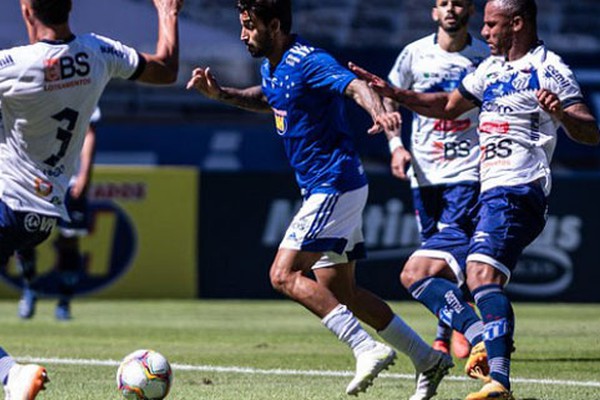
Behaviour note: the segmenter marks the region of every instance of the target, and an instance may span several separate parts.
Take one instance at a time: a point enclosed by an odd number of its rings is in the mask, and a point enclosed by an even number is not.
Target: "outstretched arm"
[[[373,125],[368,131],[369,135],[383,131],[391,131],[399,129],[401,122],[400,114],[397,112],[386,112],[381,99],[364,81],[355,78],[346,88],[345,95],[351,98],[371,115],[373,121]]]
[[[458,90],[451,93],[442,92],[434,93],[420,93],[408,90],[393,87],[380,77],[350,62],[348,67],[358,76],[369,84],[379,95],[393,99],[401,105],[417,113],[427,117],[452,120],[456,118],[465,112],[477,106],[462,96]]]
[[[264,95],[260,86],[255,86],[243,89],[239,89],[227,87],[221,87],[211,72],[209,67],[205,68],[197,68],[192,72],[192,76],[188,82],[186,88],[189,89],[195,89],[206,97],[240,108],[257,112],[272,112],[265,96]]]
[[[564,109],[557,95],[545,89],[537,91],[538,102],[542,108],[563,125],[568,136],[576,142],[589,145],[596,145],[600,143],[600,134],[597,122],[587,106],[583,103],[579,103],[573,104]]]
[[[141,82],[157,84],[167,84],[175,82],[177,78],[179,58],[178,17],[179,12],[183,5],[183,0],[154,0],[154,4],[157,10],[158,20],[158,37],[156,51],[154,54],[141,53],[141,57],[145,60],[145,65],[144,69],[137,80]]]

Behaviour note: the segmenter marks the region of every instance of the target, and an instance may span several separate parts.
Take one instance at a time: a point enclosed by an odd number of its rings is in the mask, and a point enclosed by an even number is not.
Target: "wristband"
[[[390,140],[389,139],[388,144],[390,152],[390,153],[394,153],[395,150],[400,147],[404,147],[400,138],[401,137],[395,136]]]

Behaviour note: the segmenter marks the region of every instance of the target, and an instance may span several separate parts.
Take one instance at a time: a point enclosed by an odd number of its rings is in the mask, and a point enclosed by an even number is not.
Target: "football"
[[[140,400],[158,400],[163,399],[168,395],[172,382],[173,377],[171,368],[167,359],[161,354],[155,351],[143,349],[134,351],[123,359],[119,366],[116,379],[119,392],[127,399]]]

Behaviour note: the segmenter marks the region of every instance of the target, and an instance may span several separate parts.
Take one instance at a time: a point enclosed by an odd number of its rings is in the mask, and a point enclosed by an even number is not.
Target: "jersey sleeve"
[[[412,85],[414,81],[413,78],[411,66],[412,62],[412,53],[409,47],[405,47],[398,56],[393,66],[388,75],[388,79],[390,83],[394,86],[398,88],[405,89],[409,89]]]
[[[484,95],[486,78],[485,72],[489,64],[487,62],[483,62],[476,69],[465,76],[458,88],[459,91],[463,97],[479,106],[482,104]]]
[[[571,69],[559,58],[556,62],[546,63],[543,72],[542,87],[547,89],[551,92],[556,94],[560,100],[564,108],[574,104],[583,102],[583,96],[579,85]]]
[[[12,84],[12,79],[14,79],[14,74],[13,70],[15,65],[15,55],[13,55],[11,51],[7,50],[0,50],[0,97],[4,95],[4,93],[10,89]]]
[[[342,66],[330,55],[322,51],[315,51],[305,57],[302,64],[302,71],[309,87],[316,89],[324,89],[343,94],[350,82],[358,78],[352,72]]]
[[[144,60],[138,52],[134,49],[121,43],[121,42],[100,36],[96,36],[100,43],[100,51],[109,66],[109,72],[113,78],[118,78],[134,80],[141,74],[144,64]]]

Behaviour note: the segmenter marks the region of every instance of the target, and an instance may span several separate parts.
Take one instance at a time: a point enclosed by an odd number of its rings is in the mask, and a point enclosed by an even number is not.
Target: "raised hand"
[[[209,67],[204,68],[195,68],[192,73],[192,75],[186,86],[186,89],[195,89],[207,97],[214,99],[218,99],[222,91],[220,86],[212,74]]]
[[[402,120],[401,119],[401,114],[398,112],[385,112],[380,114],[375,118],[373,126],[368,130],[368,134],[375,134],[384,131],[394,131],[400,129]]]

